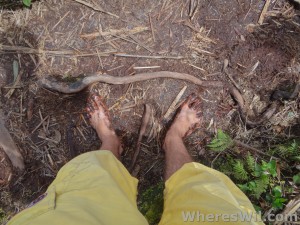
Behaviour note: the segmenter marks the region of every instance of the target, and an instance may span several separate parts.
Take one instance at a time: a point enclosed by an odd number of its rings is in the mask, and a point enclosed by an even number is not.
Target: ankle
[[[168,147],[172,145],[172,143],[179,141],[182,141],[183,139],[179,132],[175,131],[177,130],[170,129],[167,133],[165,137],[163,145],[163,148],[165,151],[171,148]]]
[[[166,137],[167,138],[172,138],[170,139],[177,138],[183,139],[184,135],[180,127],[174,125],[173,124],[167,132]]]
[[[110,151],[119,159],[122,152],[122,146],[120,140],[117,139],[115,140],[106,141],[102,142],[100,149],[101,150],[106,150]]]

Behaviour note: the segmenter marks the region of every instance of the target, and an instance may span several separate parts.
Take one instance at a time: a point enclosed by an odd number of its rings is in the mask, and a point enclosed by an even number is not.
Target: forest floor
[[[91,91],[96,91],[103,97],[109,109],[114,127],[121,138],[125,149],[122,159],[125,166],[130,166],[134,152],[145,103],[149,104],[153,110],[153,123],[159,124],[155,127],[153,138],[144,138],[134,174],[140,181],[139,189],[142,191],[163,180],[164,155],[161,146],[164,133],[169,125],[176,110],[172,110],[170,115],[165,116],[171,104],[183,88],[182,95],[177,105],[193,91],[203,99],[203,126],[185,141],[194,160],[210,166],[220,153],[209,150],[206,146],[220,128],[234,139],[246,144],[235,149],[233,153],[234,157],[243,157],[249,150],[257,160],[263,158],[267,161],[272,158],[254,151],[251,147],[264,152],[282,141],[300,137],[299,108],[299,96],[287,101],[281,101],[271,118],[265,119],[256,126],[247,126],[236,103],[226,88],[207,88],[179,80],[162,78],[129,84],[117,85],[98,83],[83,91],[75,94],[63,94],[40,87],[37,82],[41,77],[52,76],[67,80],[77,80],[84,75],[100,72],[116,76],[130,76],[140,72],[170,71],[190,74],[203,80],[212,80],[230,83],[238,89],[249,107],[246,119],[257,121],[272,102],[270,97],[275,90],[290,91],[299,81],[299,49],[300,45],[299,32],[300,23],[299,12],[290,3],[283,0],[266,1],[260,0],[209,0],[205,1],[161,0],[157,1],[135,0],[94,0],[90,1],[72,0],[35,1],[30,8],[4,9],[0,12],[0,62],[1,112],[5,118],[5,124],[15,142],[19,148],[25,161],[25,172],[19,173],[14,169],[4,152],[0,151],[0,207],[5,214],[10,216],[18,212],[44,192],[62,166],[79,154],[98,149],[100,144],[95,132],[90,126],[85,117],[86,100]],[[296,185],[295,190],[288,198],[292,199],[298,194]],[[268,207],[261,203],[261,207],[267,211]],[[18,73],[14,72],[12,67],[18,67]]]

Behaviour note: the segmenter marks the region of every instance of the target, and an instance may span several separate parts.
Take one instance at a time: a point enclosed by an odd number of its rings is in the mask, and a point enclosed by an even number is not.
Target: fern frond
[[[268,188],[270,181],[268,176],[261,176],[259,179],[255,180],[255,188],[253,190],[253,196],[257,199],[259,199],[262,194],[265,193]]]
[[[248,180],[248,172],[245,170],[244,165],[241,160],[236,160],[234,165],[233,167],[234,177],[238,180],[244,181]]]
[[[294,139],[290,142],[285,144],[277,145],[275,149],[275,152],[282,157],[288,158],[290,157],[294,157],[300,154],[300,145],[299,141]]]
[[[210,144],[207,145],[211,150],[219,152],[223,151],[233,146],[234,144],[234,143],[231,137],[225,133],[220,129],[218,129],[217,134],[217,136],[212,140]]]
[[[254,173],[255,167],[255,160],[253,156],[248,152],[247,156],[246,157],[246,167],[248,170],[248,171],[252,173],[253,171]]]

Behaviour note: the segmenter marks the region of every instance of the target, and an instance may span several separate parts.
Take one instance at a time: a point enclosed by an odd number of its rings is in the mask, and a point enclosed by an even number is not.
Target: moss
[[[151,187],[147,189],[141,194],[141,198],[138,206],[140,211],[146,218],[149,224],[149,225],[153,225],[157,224],[160,220],[163,210],[163,196],[164,184],[163,182],[159,182],[158,184]]]
[[[0,224],[5,224],[7,221],[7,216],[1,207],[0,210]]]

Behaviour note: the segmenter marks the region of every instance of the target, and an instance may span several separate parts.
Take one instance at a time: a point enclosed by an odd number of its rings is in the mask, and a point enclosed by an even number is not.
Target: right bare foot
[[[168,135],[174,137],[174,135],[183,138],[191,134],[195,129],[199,128],[202,120],[201,101],[202,100],[193,93],[192,94],[188,96],[188,97],[181,106],[179,111],[176,116],[174,121],[168,131],[166,138]]]
[[[93,94],[93,95],[89,97],[86,110],[87,110],[91,125],[96,131],[100,140],[102,141],[102,144],[101,149],[109,150],[111,151],[119,158],[122,152],[121,142],[120,141],[113,128],[112,128],[107,107],[105,105],[102,101],[101,97],[95,94]]]

